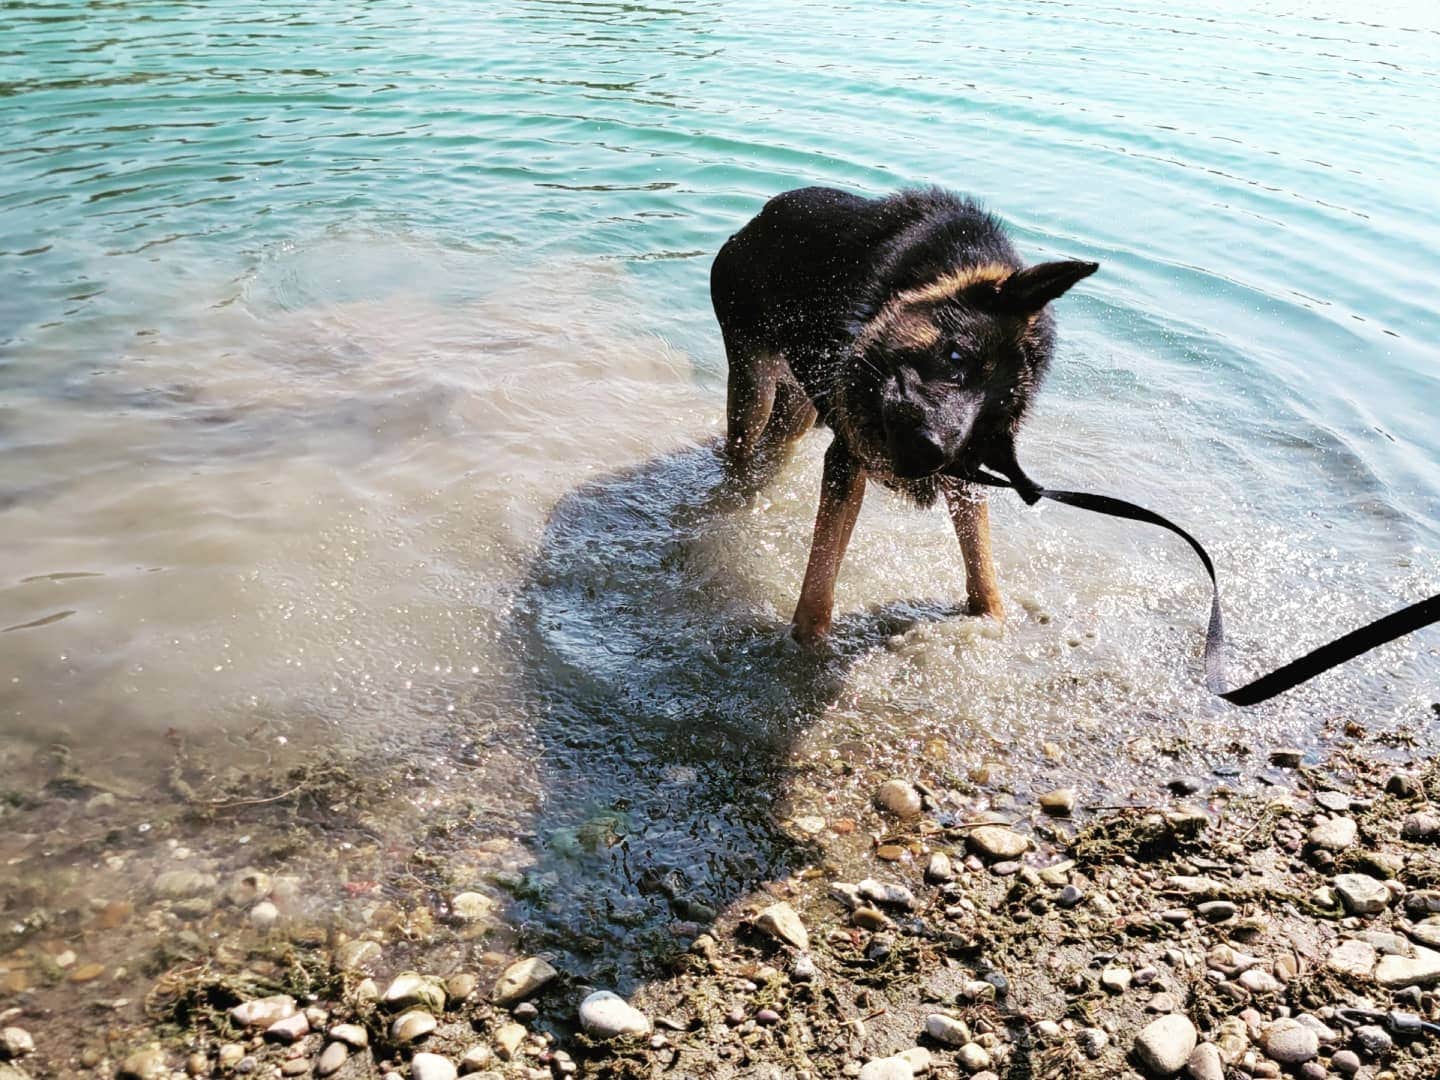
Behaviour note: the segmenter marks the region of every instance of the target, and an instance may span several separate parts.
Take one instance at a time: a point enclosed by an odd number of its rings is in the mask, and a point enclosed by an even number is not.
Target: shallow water
[[[1011,620],[1005,632],[958,614],[959,557],[945,521],[871,492],[840,582],[834,652],[802,657],[783,636],[802,570],[825,436],[816,432],[752,506],[728,509],[713,500],[725,364],[705,292],[710,255],[771,193],[808,182],[879,192],[904,183],[940,183],[980,195],[1007,221],[1027,257],[1095,257],[1103,269],[1059,305],[1062,352],[1021,447],[1031,473],[1047,482],[1116,493],[1177,517],[1212,546],[1226,592],[1237,674],[1258,673],[1440,585],[1440,304],[1440,214],[1432,179],[1440,100],[1440,21],[1431,5],[1228,8],[1091,5],[536,3],[85,4],[64,1],[1,10],[0,299],[0,736],[19,810],[6,855],[30,860],[73,821],[26,786],[43,784],[58,742],[82,774],[164,807],[177,741],[202,756],[190,782],[216,781],[225,762],[274,771],[316,752],[397,787],[366,872],[382,883],[409,871],[399,843],[458,800],[467,823],[439,846],[456,859],[482,837],[509,836],[540,889],[523,934],[602,958],[619,980],[633,978],[646,868],[714,907],[806,858],[805,841],[776,822],[854,804],[874,775],[893,770],[960,779],[990,762],[1015,794],[1073,779],[1125,793],[1251,747],[1322,742],[1345,720],[1435,743],[1440,651],[1434,632],[1393,645],[1263,707],[1236,712],[1199,688],[1204,579],[1175,541],[1066,510],[996,502],[997,559]],[[134,855],[100,891],[130,890],[170,854],[133,835]],[[315,866],[299,909],[333,903],[335,869]],[[219,871],[244,865],[219,830],[197,857]]]

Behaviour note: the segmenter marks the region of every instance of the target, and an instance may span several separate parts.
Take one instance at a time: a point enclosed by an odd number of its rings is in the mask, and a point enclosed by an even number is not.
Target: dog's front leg
[[[984,615],[1003,621],[1004,610],[992,557],[987,502],[984,497],[969,491],[959,484],[946,484],[945,491],[949,513],[959,541],[966,573],[968,608],[971,615]]]
[[[835,582],[862,503],[866,479],[865,474],[838,436],[831,444],[825,456],[820,500],[809,559],[799,599],[792,623],[792,635],[803,644],[813,644],[825,636],[831,627]]]

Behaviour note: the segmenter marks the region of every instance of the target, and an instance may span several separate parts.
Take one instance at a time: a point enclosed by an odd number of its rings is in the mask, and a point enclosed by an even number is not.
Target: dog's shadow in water
[[[513,624],[524,704],[541,742],[543,797],[533,835],[536,863],[519,889],[515,918],[525,950],[552,952],[576,979],[628,993],[638,981],[658,974],[725,906],[820,854],[782,827],[793,737],[837,698],[853,661],[920,619],[953,617],[959,608],[905,603],[837,620],[831,647],[810,654],[789,641],[786,624],[755,582],[734,571],[734,543],[752,539],[735,513],[746,493],[732,490],[714,446],[697,446],[606,475],[568,494],[552,512],[518,601]]]

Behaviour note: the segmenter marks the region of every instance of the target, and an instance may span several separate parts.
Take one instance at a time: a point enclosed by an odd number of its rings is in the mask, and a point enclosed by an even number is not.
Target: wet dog
[[[728,360],[726,456],[737,475],[747,472],[821,422],[831,428],[812,547],[791,631],[800,642],[816,642],[830,629],[835,580],[870,478],[927,507],[943,494],[960,542],[970,613],[1004,618],[991,554],[987,505],[964,479],[983,464],[1006,472],[1014,463],[1014,438],[1051,360],[1055,331],[1047,305],[1098,268],[1094,262],[1064,261],[1024,266],[996,220],[971,201],[940,189],[907,190],[877,200],[813,186],[779,194],[721,248],[712,267],[711,293]]]

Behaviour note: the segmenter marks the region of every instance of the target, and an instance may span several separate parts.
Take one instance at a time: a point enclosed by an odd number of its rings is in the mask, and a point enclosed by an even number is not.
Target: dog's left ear
[[[1018,271],[1003,281],[998,287],[994,303],[1004,313],[1024,316],[1036,313],[1046,304],[1062,295],[1080,280],[1098,270],[1099,263],[1080,261],[1057,261],[1038,264]]]

